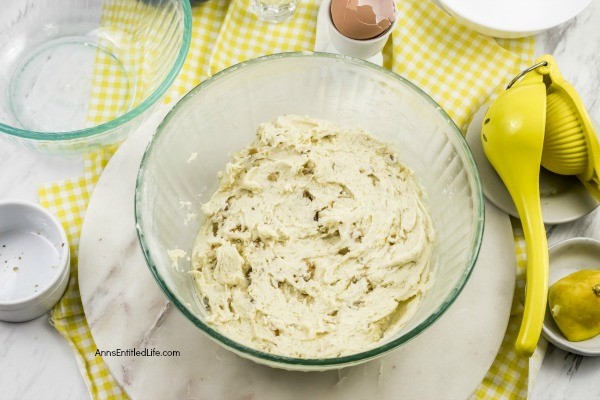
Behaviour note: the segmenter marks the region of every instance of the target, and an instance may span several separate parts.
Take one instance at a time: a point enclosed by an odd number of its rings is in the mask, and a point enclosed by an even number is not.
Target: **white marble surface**
[[[0,321],[0,389],[0,399],[40,399],[77,400],[89,398],[88,392],[80,373],[71,349],[67,343],[48,321],[48,314],[35,320],[24,323],[9,323]],[[79,176],[82,172],[82,164],[80,159],[67,159],[39,154],[15,145],[0,135],[0,199],[18,199],[37,202],[37,185],[43,183],[60,179]]]
[[[69,347],[56,331],[48,324],[46,316],[31,322],[22,324],[0,323],[0,385],[2,398],[45,399],[84,399],[89,397]],[[600,120],[600,2],[596,1],[575,20],[539,36],[537,42],[537,54],[549,52],[555,55],[564,74],[578,89],[591,114],[596,120]],[[39,155],[11,144],[0,136],[0,199],[16,198],[35,201],[37,184],[44,182],[81,174],[81,160],[67,160]],[[533,399],[563,400],[600,399],[600,357],[595,358],[575,356],[549,346],[532,395]],[[579,221],[558,227],[551,232],[549,242],[553,243],[563,238],[578,236],[589,236],[600,240],[600,209]]]
[[[105,357],[106,362],[116,379],[134,400],[174,397],[241,399],[248,398],[282,400],[307,399],[331,399],[358,400],[370,395],[380,399],[394,399],[400,389],[405,397],[422,399],[467,398],[477,386],[494,359],[503,338],[509,316],[515,277],[512,231],[508,217],[491,205],[486,209],[486,226],[481,252],[473,274],[457,301],[431,328],[399,349],[377,360],[355,367],[342,370],[316,373],[283,371],[257,365],[232,354],[211,341],[188,321],[168,302],[149,273],[137,241],[132,200],[138,167],[142,154],[158,120],[149,122],[122,145],[101,177],[89,205],[82,233],[79,257],[79,281],[82,300],[96,345],[101,349],[152,347],[160,350],[178,350],[181,354],[177,357]],[[161,380],[165,370],[169,372],[170,386],[165,386]]]
[[[581,96],[591,117],[600,122],[600,2],[594,1],[586,10],[575,19],[540,36],[536,43],[536,54],[551,53],[556,58],[563,76],[573,84]],[[532,395],[532,399],[543,400],[600,399],[600,357],[583,357],[568,353],[549,345]],[[577,221],[555,227],[549,233],[549,245],[571,237],[583,236],[600,239],[600,208]]]

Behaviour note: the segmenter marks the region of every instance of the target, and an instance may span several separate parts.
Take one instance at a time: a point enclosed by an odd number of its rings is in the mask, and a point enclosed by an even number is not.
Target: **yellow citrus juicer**
[[[528,256],[525,305],[523,319],[515,347],[518,353],[531,356],[536,347],[544,317],[548,282],[548,256],[545,229],[542,221],[539,197],[539,165],[555,173],[565,175],[576,175],[590,193],[600,202],[600,146],[591,120],[577,92],[561,75],[555,60],[551,55],[544,55],[538,59],[534,65],[521,73],[508,85],[507,89],[490,107],[484,118],[482,130],[482,141],[485,154],[504,182],[516,206],[523,225]]]
[[[548,285],[548,252],[546,234],[541,211],[539,187],[539,174],[543,148],[546,117],[546,87],[541,74],[524,74],[522,81],[514,82],[492,103],[485,115],[482,128],[482,142],[484,153],[506,186],[514,202],[523,225],[527,254],[526,293],[523,319],[515,345],[518,355],[531,356],[536,348],[542,328],[546,305]]]

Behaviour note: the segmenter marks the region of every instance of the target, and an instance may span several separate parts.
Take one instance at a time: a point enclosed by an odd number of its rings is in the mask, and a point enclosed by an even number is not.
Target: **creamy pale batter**
[[[352,354],[369,349],[396,333],[412,316],[420,298],[429,287],[429,263],[434,235],[430,218],[421,198],[422,194],[411,170],[400,163],[388,146],[359,129],[342,128],[330,122],[287,114],[259,126],[257,140],[236,154],[220,175],[220,188],[203,207],[205,218],[196,241],[193,258],[198,293],[206,309],[207,322],[224,335],[247,346],[273,354],[304,358],[326,358]]]

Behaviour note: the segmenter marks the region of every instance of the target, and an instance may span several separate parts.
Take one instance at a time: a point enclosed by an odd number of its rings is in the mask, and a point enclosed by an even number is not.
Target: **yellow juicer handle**
[[[535,350],[539,339],[545,314],[548,288],[549,261],[547,240],[539,200],[536,205],[532,199],[539,199],[539,187],[525,191],[523,186],[520,193],[513,197],[516,206],[522,223],[526,245],[527,262],[525,299],[523,317],[518,336],[515,343],[515,349],[518,355],[530,357]]]
[[[525,296],[523,316],[519,332],[515,344],[515,350],[520,356],[530,357],[536,349],[542,329],[546,308],[548,289],[549,261],[547,239],[541,208],[539,182],[539,161],[535,170],[521,169],[516,177],[506,185],[517,209],[522,225],[526,246],[527,259]],[[523,101],[524,110],[528,109],[526,104],[532,100],[529,96],[522,96],[521,98],[512,100]],[[519,164],[519,157],[513,153],[510,161]],[[521,158],[530,157],[525,150]]]
[[[538,74],[526,74],[524,79],[505,92],[490,106],[482,129],[484,150],[488,159],[500,176],[512,197],[523,225],[527,254],[526,289],[523,318],[515,346],[517,353],[523,356],[531,356],[535,350],[541,333],[546,307],[548,288],[548,252],[545,228],[542,217],[539,188],[539,174],[544,135],[546,105],[545,101],[546,91],[542,76]],[[494,136],[490,130],[494,123],[497,131]]]
[[[520,356],[530,357],[536,349],[542,329],[545,314],[548,290],[549,262],[547,239],[541,209],[539,183],[539,172],[540,160],[533,169],[523,168],[513,181],[507,185],[521,220],[526,244],[527,260],[525,298],[522,322],[515,344],[515,350]],[[532,89],[524,92],[518,97],[514,96],[511,100],[513,106],[532,113],[536,113],[541,104],[532,104],[542,98],[534,94],[534,86],[541,92],[546,92],[541,75],[528,74],[524,79],[515,86],[528,86]],[[525,159],[532,156],[525,148],[522,153],[513,153],[510,162],[522,165],[527,165]],[[540,111],[545,114],[545,103]]]

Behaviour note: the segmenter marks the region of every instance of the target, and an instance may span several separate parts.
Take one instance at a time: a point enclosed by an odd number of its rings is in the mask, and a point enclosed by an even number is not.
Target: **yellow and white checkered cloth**
[[[79,239],[84,216],[91,195],[98,179],[113,153],[115,149],[108,149],[100,152],[87,155],[84,160],[84,177],[44,185],[39,188],[39,194],[40,204],[55,214],[62,223],[69,241],[71,256],[71,276],[64,296],[51,312],[51,321],[54,326],[65,338],[75,353],[76,359],[92,398],[96,399],[113,398],[127,398],[108,370],[101,358],[95,356],[96,349],[84,313],[79,291],[78,276],[77,268]]]
[[[465,127],[473,113],[499,91],[509,78],[533,61],[533,38],[517,40],[497,40],[480,35],[460,25],[428,0],[398,0],[399,23],[384,51],[384,65],[410,80],[423,89],[447,111],[459,127]],[[298,10],[291,20],[278,25],[263,23],[247,12],[250,0],[211,0],[193,9],[193,31],[190,51],[180,74],[166,97],[166,101],[177,98],[217,71],[247,59],[277,52],[311,50],[314,46],[319,0],[301,0]],[[84,177],[45,185],[39,189],[40,203],[56,214],[64,225],[70,240],[72,257],[72,274],[66,294],[52,312],[52,323],[70,343],[93,399],[116,399],[127,398],[100,357],[95,357],[96,348],[84,315],[77,282],[77,253],[80,230],[89,198],[98,179],[114,149],[108,149],[85,156]],[[472,397],[479,399],[526,399],[528,387],[529,362],[515,354],[513,347],[520,323],[524,286],[525,248],[519,221],[513,221],[518,264],[517,283],[512,316],[500,351],[484,380]],[[112,80],[112,86],[104,78],[102,87],[94,87],[90,101],[90,122],[100,113],[110,112],[112,103],[123,88],[118,87],[119,78]],[[103,12],[103,21],[110,23],[111,15],[116,15],[114,7],[122,7],[123,2],[109,1]],[[98,60],[95,73],[105,75],[111,71]]]
[[[302,0],[292,20],[283,24],[269,24],[258,21],[255,16],[248,12],[251,0],[232,0],[210,62],[210,69],[213,74],[227,67],[252,58],[269,54],[292,51],[313,50],[314,44],[317,18],[320,2],[319,0]]]

